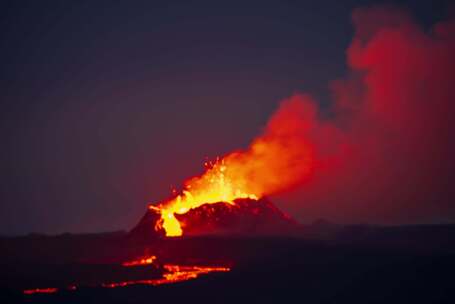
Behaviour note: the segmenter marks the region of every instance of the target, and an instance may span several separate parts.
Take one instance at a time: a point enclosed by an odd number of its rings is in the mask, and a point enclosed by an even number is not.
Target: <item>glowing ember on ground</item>
[[[30,294],[45,293],[45,294],[54,293],[58,291],[58,288],[37,288],[35,289],[29,289],[23,290],[23,294],[30,295]]]
[[[146,257],[136,260],[129,261],[122,263],[122,266],[129,267],[133,266],[137,266],[153,264],[153,263],[156,259],[156,256],[148,256],[150,257]]]

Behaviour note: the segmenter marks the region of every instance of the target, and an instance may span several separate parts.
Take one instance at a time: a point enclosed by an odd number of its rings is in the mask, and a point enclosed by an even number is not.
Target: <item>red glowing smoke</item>
[[[206,203],[232,202],[238,198],[258,198],[279,194],[285,201],[300,202],[286,207],[293,213],[311,219],[322,217],[344,222],[357,222],[361,219],[366,222],[397,223],[431,222],[455,219],[454,192],[452,185],[455,145],[452,139],[454,128],[449,121],[455,110],[452,104],[454,96],[451,86],[455,84],[455,21],[451,20],[437,24],[429,30],[422,29],[403,11],[380,8],[356,9],[352,17],[357,32],[347,51],[349,72],[348,77],[331,82],[333,118],[323,120],[317,103],[309,94],[297,94],[283,101],[278,110],[270,119],[261,135],[254,139],[247,149],[229,153],[202,174],[186,181],[181,193],[153,208],[159,210],[162,218],[158,228],[164,227],[167,235],[182,235],[182,228],[174,214],[183,214]]]
[[[325,217],[342,222],[358,221],[359,217],[366,221],[389,223],[446,221],[455,219],[455,197],[453,188],[455,144],[453,138],[455,128],[450,120],[454,114],[455,56],[455,19],[436,24],[430,29],[424,29],[415,23],[409,15],[403,11],[380,8],[356,9],[352,15],[356,33],[347,52],[349,74],[346,78],[332,82],[334,118],[331,128],[315,119],[307,121],[315,146],[326,154],[318,154],[320,166],[311,179],[294,192],[281,197],[284,201],[299,201],[298,205],[282,205],[305,218]],[[290,98],[295,104],[312,102],[309,97],[294,96]]]

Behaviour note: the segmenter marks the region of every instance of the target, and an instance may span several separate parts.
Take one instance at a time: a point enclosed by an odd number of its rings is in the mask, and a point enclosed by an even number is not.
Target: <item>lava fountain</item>
[[[170,199],[155,205],[149,205],[150,209],[159,213],[161,217],[155,225],[156,231],[164,229],[166,236],[182,236],[184,228],[174,214],[185,214],[190,210],[205,204],[224,202],[231,205],[235,205],[235,200],[245,198],[257,200],[267,195],[275,194],[285,190],[299,183],[310,175],[316,162],[314,144],[314,128],[317,118],[316,108],[309,96],[295,96],[283,102],[277,111],[268,122],[262,134],[251,142],[248,148],[230,153],[214,161],[205,163],[205,172],[186,181],[181,192]]]

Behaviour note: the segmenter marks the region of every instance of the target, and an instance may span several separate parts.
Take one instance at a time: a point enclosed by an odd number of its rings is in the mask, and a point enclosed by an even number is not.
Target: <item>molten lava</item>
[[[257,200],[267,195],[274,194],[294,186],[310,175],[314,166],[314,154],[312,140],[312,123],[316,118],[316,110],[310,102],[302,102],[302,98],[295,98],[284,102],[268,123],[263,134],[254,140],[246,150],[233,152],[214,162],[205,164],[207,170],[201,175],[190,179],[185,182],[182,192],[169,200],[162,202],[156,206],[150,205],[149,208],[160,214],[160,219],[155,226],[156,231],[164,229],[166,236],[179,236],[183,234],[182,226],[175,214],[183,214],[202,205],[223,202],[234,205],[236,199],[248,198]]]
[[[180,223],[173,214],[183,214],[194,208],[198,207],[204,204],[210,204],[220,202],[220,201],[233,204],[235,199],[244,198],[257,199],[257,195],[244,192],[226,173],[227,167],[224,160],[218,160],[214,163],[205,163],[207,170],[201,177],[194,178],[189,181],[182,193],[170,201],[157,207],[151,205],[149,208],[158,209],[161,214],[161,219],[157,224],[158,229],[163,228],[166,232],[166,236],[178,236],[182,235],[182,229]]]
[[[135,280],[128,281],[107,283],[103,283],[101,286],[105,288],[112,288],[125,287],[133,285],[149,285],[156,286],[160,285],[180,282],[195,279],[201,275],[202,275],[214,272],[226,272],[230,271],[230,268],[226,267],[195,266],[166,265],[164,265],[164,269],[169,271],[163,275],[163,278],[157,279]]]
[[[210,273],[225,272],[229,272],[232,268],[224,266],[202,266],[188,265],[166,264],[162,266],[165,272],[160,278],[131,280],[103,283],[91,287],[113,288],[124,287],[135,285],[146,285],[157,286],[165,284],[170,284],[195,279],[202,275],[206,275]],[[24,295],[47,294],[56,293],[62,290],[71,291],[76,291],[79,287],[73,284],[68,286],[65,288],[58,288],[54,287],[50,288],[42,288],[26,289],[22,291]],[[128,267],[135,266],[148,267],[156,262],[156,256],[150,256],[148,257],[140,258],[136,260],[133,260],[122,263],[123,266]]]
[[[142,266],[152,264],[156,260],[156,256],[148,256],[150,257],[145,257],[137,260],[127,261],[123,263],[122,262],[122,266],[128,267],[135,266]]]

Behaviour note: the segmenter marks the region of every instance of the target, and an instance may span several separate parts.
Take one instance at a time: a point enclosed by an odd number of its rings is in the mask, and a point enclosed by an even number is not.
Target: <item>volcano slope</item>
[[[300,228],[299,224],[293,219],[281,211],[271,202],[264,198],[259,200],[249,199],[238,199],[231,203],[221,202],[210,204],[204,204],[183,214],[175,214],[175,216],[183,228],[185,236],[288,236],[297,234]],[[136,226],[130,231],[130,237],[143,240],[160,238],[166,234],[162,229],[157,229],[160,216],[159,212],[154,209],[148,208],[147,212]]]

